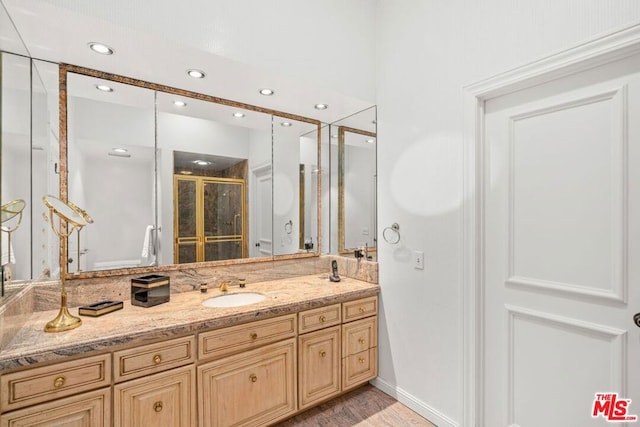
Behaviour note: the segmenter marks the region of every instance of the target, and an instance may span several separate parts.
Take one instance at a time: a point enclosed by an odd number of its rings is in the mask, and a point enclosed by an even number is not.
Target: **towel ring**
[[[292,220],[291,220],[286,223],[285,223],[284,227],[285,231],[287,234],[291,234],[292,232],[292,227],[293,225]]]
[[[400,239],[399,224],[397,223],[393,223],[390,227],[386,227],[383,231],[383,237],[386,242],[390,244],[395,244],[399,243]]]

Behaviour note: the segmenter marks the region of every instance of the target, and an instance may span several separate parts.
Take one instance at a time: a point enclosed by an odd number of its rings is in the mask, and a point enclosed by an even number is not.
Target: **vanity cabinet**
[[[355,387],[376,377],[378,368],[377,363],[377,346],[378,326],[377,322],[378,304],[378,297],[371,297],[344,303],[342,313],[344,322],[342,326],[342,390],[348,390]]]
[[[296,340],[292,338],[198,366],[199,422],[200,427],[245,426],[260,426],[270,424],[292,415],[297,411],[296,396]]]
[[[114,427],[145,426],[163,426],[188,427],[196,424],[195,368],[193,364],[196,358],[195,336],[187,336],[166,341],[122,350],[114,352],[114,423]],[[183,368],[171,369],[181,366]]]
[[[340,366],[341,362],[340,351],[340,325],[298,336],[299,356],[299,401],[300,409],[306,408],[341,393],[341,385]]]

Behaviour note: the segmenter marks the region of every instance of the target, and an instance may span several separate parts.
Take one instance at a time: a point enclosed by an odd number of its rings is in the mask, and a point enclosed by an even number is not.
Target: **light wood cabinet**
[[[322,307],[315,309],[308,310],[298,313],[299,319],[299,333],[304,333],[340,324],[341,322],[341,308],[340,303],[328,306]]]
[[[110,403],[111,391],[108,387],[94,392],[88,392],[54,401],[33,406],[4,414],[0,418],[0,427],[58,427],[62,426],[69,427],[111,427],[111,407]]]
[[[342,389],[347,390],[362,384],[376,377],[378,369],[377,358],[377,339],[378,335],[377,310],[377,296],[359,300],[343,303],[343,319],[351,319],[342,325]]]
[[[296,399],[296,339],[287,340],[201,365],[197,368],[199,403],[199,426],[204,427],[243,426],[258,426],[270,424],[294,414],[297,410]]]
[[[378,314],[378,296],[373,296],[343,303],[342,306],[342,321],[346,323],[352,321]]]
[[[56,399],[111,385],[111,354],[104,354],[55,364],[16,372],[0,376],[0,413]]]
[[[118,384],[114,388],[114,427],[142,427],[153,426],[190,427],[196,425],[195,369],[193,365]]]
[[[341,389],[341,375],[340,325],[302,335],[298,338],[299,342],[299,404],[301,410],[340,393]]]

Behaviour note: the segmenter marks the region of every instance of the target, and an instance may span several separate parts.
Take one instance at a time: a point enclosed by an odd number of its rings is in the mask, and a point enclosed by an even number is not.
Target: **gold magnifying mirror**
[[[93,219],[87,212],[70,202],[65,202],[51,195],[43,196],[43,203],[48,209],[48,213],[43,214],[45,221],[49,223],[53,231],[61,239],[61,260],[67,258],[67,244],[68,238],[74,230],[78,233],[78,260],[80,252],[80,230],[88,224],[93,223]],[[76,328],[80,326],[82,322],[80,318],[72,315],[67,308],[67,296],[65,284],[66,267],[66,263],[61,261],[60,266],[61,298],[61,306],[58,315],[51,321],[46,324],[45,328],[45,332],[58,332]],[[56,228],[54,218],[54,214],[63,222],[67,223],[67,227],[60,226]]]
[[[16,199],[4,204],[0,208],[1,231],[7,233],[7,240],[2,242],[1,254],[2,276],[2,283],[0,291],[0,296],[4,296],[5,283],[11,282],[11,264],[15,264],[15,256],[13,252],[11,240],[11,233],[17,230],[21,224],[23,212],[26,205],[25,201],[21,199]]]

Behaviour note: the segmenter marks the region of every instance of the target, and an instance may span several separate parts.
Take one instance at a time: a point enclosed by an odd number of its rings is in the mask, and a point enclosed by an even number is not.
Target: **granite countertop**
[[[57,315],[58,310],[34,312],[5,348],[0,351],[0,372],[42,362],[60,360],[66,357],[102,350],[108,350],[124,344],[144,343],[149,341],[172,337],[209,329],[214,329],[301,311],[317,307],[375,295],[379,293],[379,285],[345,277],[338,283],[330,282],[325,275],[316,274],[301,277],[247,284],[246,288],[229,287],[229,294],[243,292],[259,292],[268,296],[264,301],[239,307],[219,308],[202,307],[203,300],[222,294],[218,289],[210,289],[206,294],[195,291],[171,294],[170,302],[147,308],[130,305],[130,301],[124,301],[124,308],[97,318],[82,316],[82,325],[76,329],[55,333],[44,333],[44,325]],[[77,315],[77,309],[70,309],[72,314]]]

